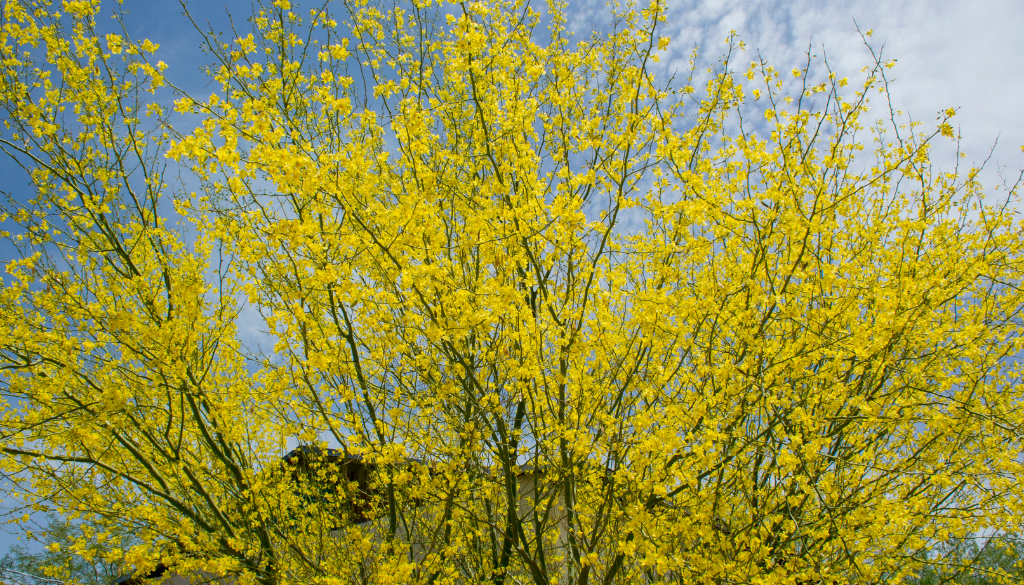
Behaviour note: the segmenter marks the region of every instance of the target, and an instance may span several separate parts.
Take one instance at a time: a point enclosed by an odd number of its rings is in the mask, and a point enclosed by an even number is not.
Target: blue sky
[[[755,60],[757,52],[783,72],[801,64],[809,44],[818,55],[823,50],[839,73],[854,78],[869,58],[855,26],[874,30],[873,43],[898,63],[892,73],[894,106],[925,122],[932,121],[938,111],[958,107],[957,124],[970,162],[981,162],[999,137],[984,182],[991,186],[997,165],[1005,165],[1008,176],[1015,176],[1024,165],[1024,71],[1019,62],[1024,50],[1024,3],[1019,0],[892,0],[885,2],[877,0],[668,0],[669,17],[663,32],[674,40],[664,64],[684,68],[692,46],[700,46],[705,59],[714,60],[725,48],[723,42],[731,29],[748,45],[747,55],[736,62]],[[207,60],[198,48],[200,40],[177,2],[166,0],[125,0],[129,33],[161,44],[159,58],[169,64],[168,77],[181,87],[200,96],[215,89],[206,87],[198,67]],[[228,2],[194,2],[188,6],[195,20],[222,31],[228,29],[228,11],[235,16],[235,24],[244,30],[251,2],[232,0]],[[604,0],[569,2],[573,25],[583,33],[592,22],[602,22],[605,9]],[[0,190],[23,192],[26,180],[6,161],[0,163]],[[0,532],[0,552],[13,542],[12,534]],[[0,247],[0,260],[7,260],[8,248]]]
[[[1024,167],[1024,72],[1019,59],[1024,51],[1024,3],[1016,0],[762,0],[667,0],[669,11],[664,33],[673,39],[665,65],[684,69],[692,46],[698,45],[705,59],[714,59],[726,48],[723,43],[730,30],[735,30],[748,46],[746,58],[754,61],[758,52],[783,72],[800,64],[809,45],[818,56],[824,51],[834,68],[853,79],[870,58],[856,29],[874,29],[872,44],[898,63],[892,74],[896,80],[892,88],[896,107],[923,121],[932,121],[937,111],[958,107],[957,122],[969,160],[981,161],[999,137],[992,161],[1008,166],[1008,171]],[[131,12],[128,22],[131,32],[161,44],[161,58],[170,65],[169,77],[186,81],[183,85],[198,92],[205,82],[198,74],[198,66],[205,61],[195,31],[181,13],[181,6],[175,1],[125,0],[124,6]],[[228,11],[242,30],[252,5],[248,0],[193,2],[187,7],[197,22],[225,31]],[[605,19],[605,0],[569,1],[574,24],[581,32]]]

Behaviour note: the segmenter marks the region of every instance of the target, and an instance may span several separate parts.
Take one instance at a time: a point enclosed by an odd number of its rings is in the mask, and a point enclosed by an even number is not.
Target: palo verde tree
[[[827,583],[895,583],[920,575],[936,543],[988,530],[1021,533],[1021,461],[1022,236],[1015,183],[997,205],[986,200],[975,169],[939,170],[930,161],[933,143],[954,138],[947,110],[933,129],[898,118],[871,119],[868,97],[887,103],[885,64],[879,56],[852,87],[814,59],[785,75],[761,60],[737,69],[738,42],[716,67],[669,78],[659,63],[664,2],[612,8],[607,30],[576,39],[567,31],[567,5],[551,2],[540,10],[520,0],[465,2],[346,0],[300,8],[282,0],[258,5],[247,30],[204,34],[215,93],[162,101],[173,85],[152,43],[97,31],[98,2],[7,1],[2,9],[2,148],[32,174],[33,197],[9,201],[4,216],[21,257],[8,261],[0,308],[5,472],[70,516],[84,518],[110,535],[130,530],[143,544],[108,552],[144,573],[161,563],[184,575],[231,575],[245,583]],[[258,354],[239,341],[241,309],[257,316],[273,350]],[[170,183],[168,168],[190,178],[183,186]],[[284,462],[286,445],[306,445]]]

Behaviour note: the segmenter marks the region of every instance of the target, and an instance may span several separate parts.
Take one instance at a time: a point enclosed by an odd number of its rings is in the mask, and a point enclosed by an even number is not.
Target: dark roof
[[[290,451],[282,457],[283,461],[289,464],[303,463],[310,459],[321,459],[330,463],[339,463],[345,465],[354,463],[376,468],[377,463],[367,463],[362,455],[349,453],[343,449],[323,448],[316,446],[302,445]],[[420,458],[404,457],[405,463],[417,463],[433,469],[432,465]]]
[[[361,455],[349,455],[346,450],[342,450],[329,448],[325,449],[317,446],[302,445],[284,455],[282,458],[287,464],[300,463],[313,456],[320,458],[332,463],[340,461],[346,463],[352,461],[362,461]]]
[[[144,576],[136,576],[130,573],[121,576],[111,582],[111,585],[140,585],[146,579],[151,579],[162,576],[167,571],[167,567],[162,563],[158,563],[154,569]]]

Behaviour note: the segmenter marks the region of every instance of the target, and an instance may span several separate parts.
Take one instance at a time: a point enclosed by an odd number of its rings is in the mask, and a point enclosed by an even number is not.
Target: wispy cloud
[[[907,0],[896,2],[869,0],[688,0],[671,2],[664,33],[673,38],[674,52],[668,61],[684,68],[690,49],[697,44],[705,60],[713,60],[725,50],[723,43],[732,29],[747,43],[749,60],[755,60],[758,54],[783,71],[803,63],[808,47],[814,54],[827,56],[830,66],[841,75],[854,78],[871,58],[856,28],[875,30],[870,43],[887,58],[897,60],[892,88],[893,106],[928,124],[940,109],[958,108],[957,122],[963,137],[962,147],[971,162],[982,162],[998,137],[999,141],[986,178],[993,181],[996,162],[1014,170],[1024,166],[1020,145],[1024,145],[1024,69],[1019,58],[1024,54],[1024,5],[1017,0],[982,0],[968,3],[945,0]]]

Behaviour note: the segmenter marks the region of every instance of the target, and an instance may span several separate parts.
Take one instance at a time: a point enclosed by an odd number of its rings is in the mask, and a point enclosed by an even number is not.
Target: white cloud
[[[1019,60],[1024,51],[1024,3],[1014,0],[981,0],[969,3],[944,0],[913,0],[898,2],[867,0],[786,1],[778,0],[672,0],[664,30],[672,38],[675,49],[669,63],[682,68],[694,43],[701,47],[703,59],[712,61],[726,49],[722,43],[732,29],[749,47],[740,63],[755,59],[758,52],[771,64],[785,71],[802,63],[809,45],[815,55],[824,50],[830,65],[842,75],[855,79],[861,67],[871,61],[854,22],[863,30],[873,29],[872,45],[899,63],[891,72],[896,81],[891,87],[894,106],[923,122],[930,123],[938,111],[951,107],[959,109],[954,122],[959,126],[969,161],[981,162],[999,136],[999,142],[985,177],[991,185],[996,163],[1006,165],[1011,172],[1024,166],[1024,156],[1019,147],[1024,144],[1024,109],[1021,98],[1024,93],[1024,77]]]

